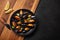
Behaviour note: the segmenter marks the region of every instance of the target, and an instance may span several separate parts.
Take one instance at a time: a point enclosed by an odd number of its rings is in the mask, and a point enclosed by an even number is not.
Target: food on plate
[[[19,16],[21,14],[18,13],[15,15]]]
[[[16,26],[17,29],[20,29],[22,27],[20,26]]]
[[[21,16],[23,13],[22,9],[20,12]]]
[[[14,29],[14,26],[12,26],[12,29]]]
[[[17,25],[13,20],[12,24],[15,28]]]
[[[27,27],[26,26],[25,31],[28,31],[30,29]]]
[[[31,17],[31,15],[28,15],[28,17]]]
[[[35,21],[34,17],[35,17],[33,14],[29,13],[26,11],[26,12],[22,10],[19,11],[14,14],[13,13],[12,19],[14,19],[10,22],[12,22],[12,29],[17,30],[18,33],[26,33],[32,29],[34,28]]]
[[[28,24],[27,26],[31,26],[31,27],[35,25],[31,24]]]
[[[21,21],[18,21],[17,24],[22,24]]]
[[[27,21],[25,18],[24,23],[28,23],[28,19]]]
[[[22,32],[22,30],[19,30],[19,32]]]
[[[30,20],[32,18],[27,18],[27,20]]]
[[[17,20],[20,20],[20,17],[19,16],[15,16],[16,21]]]
[[[30,20],[28,21],[30,22],[34,22],[36,21],[32,19]]]

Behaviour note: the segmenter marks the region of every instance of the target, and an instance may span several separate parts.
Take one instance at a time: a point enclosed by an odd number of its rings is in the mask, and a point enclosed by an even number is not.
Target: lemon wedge
[[[11,2],[7,1],[6,5],[4,9],[4,10],[8,10],[10,7],[10,3]]]

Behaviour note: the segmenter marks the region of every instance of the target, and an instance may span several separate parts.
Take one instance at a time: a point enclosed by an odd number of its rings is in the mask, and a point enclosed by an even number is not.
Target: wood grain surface
[[[4,8],[5,4],[6,4],[7,0],[0,0],[0,20],[1,18],[1,14],[3,13],[1,13]],[[1,32],[3,28],[4,25],[0,22],[0,35],[1,33]]]
[[[13,0],[13,4],[12,4],[12,1],[10,0],[11,3],[11,8],[13,8],[14,11],[11,13],[10,14],[5,14],[5,16],[3,16],[5,19],[8,19],[7,22],[9,24],[10,23],[10,17],[11,17],[11,15],[13,14],[13,12],[15,12],[16,10],[18,10],[18,9],[28,9],[28,10],[31,10],[34,13],[37,7],[38,3],[39,3],[39,0],[16,0],[16,2]],[[10,30],[4,26],[3,32],[1,33],[1,35],[0,35],[0,40],[23,40],[24,39],[24,36],[19,36],[15,34],[12,30]],[[4,13],[4,11],[2,11],[1,13]],[[7,17],[6,15],[8,15]],[[14,4],[14,3],[16,3]],[[15,5],[13,6],[13,5]],[[6,18],[5,17],[6,16]],[[9,16],[9,17],[8,16]]]
[[[10,8],[13,8],[14,4],[15,4],[16,0],[11,0],[13,1],[10,0],[0,0],[0,9],[1,7],[0,12],[0,20],[2,17],[7,21],[8,18],[10,14],[8,14],[6,15],[4,11],[4,8],[7,2],[8,1],[10,2]],[[2,33],[4,26],[5,25],[0,22],[0,35]],[[13,3],[12,4],[12,2],[13,2]]]

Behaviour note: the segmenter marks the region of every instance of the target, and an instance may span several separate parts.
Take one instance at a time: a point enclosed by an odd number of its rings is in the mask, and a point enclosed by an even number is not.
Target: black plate
[[[15,11],[11,17],[10,22],[11,28],[16,34],[21,35],[28,35],[32,33],[36,28],[36,20],[35,14],[33,14],[30,10],[24,9],[18,9],[20,10]],[[27,31],[23,32],[22,30],[22,32],[18,32],[18,29],[14,28],[16,27],[12,28],[13,24],[12,26],[12,21],[18,22],[18,20],[17,20],[13,17],[17,15],[15,14],[19,14],[19,16],[21,20],[20,21],[25,19],[23,17],[22,19],[23,15],[30,15],[30,14],[35,17],[31,19],[34,19],[35,21],[33,24],[34,24],[33,29],[32,27],[29,31],[25,32]],[[22,15],[18,13],[22,10],[23,12],[23,14]],[[24,27],[22,26],[21,26],[22,28]],[[24,23],[23,22],[23,24],[24,24]]]

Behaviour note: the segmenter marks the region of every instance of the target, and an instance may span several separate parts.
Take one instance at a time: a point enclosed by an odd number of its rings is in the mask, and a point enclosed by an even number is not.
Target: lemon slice
[[[13,10],[12,8],[10,9],[4,12],[7,14],[11,13]]]
[[[8,0],[4,9],[4,10],[8,10],[10,8],[10,4]]]
[[[23,13],[22,9],[20,12],[21,16]]]

